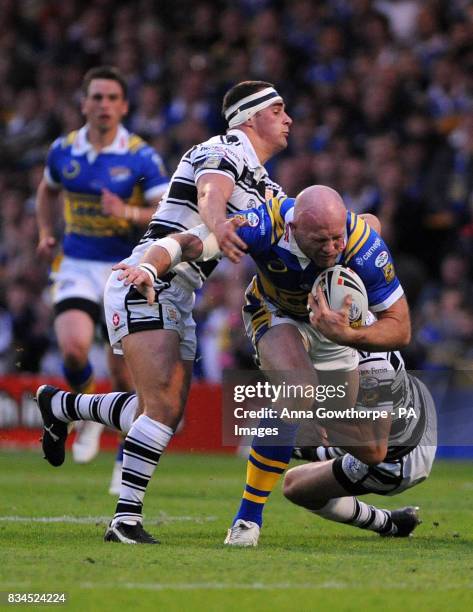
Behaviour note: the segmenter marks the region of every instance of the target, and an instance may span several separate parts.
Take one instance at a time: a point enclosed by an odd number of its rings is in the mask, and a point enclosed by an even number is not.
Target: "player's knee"
[[[294,469],[287,471],[284,478],[282,489],[284,496],[290,501],[296,504],[300,504],[301,489],[300,485],[300,481],[296,474]]]
[[[142,393],[144,408],[144,414],[154,420],[156,420],[174,429],[178,424],[183,415],[184,403],[179,393],[170,385],[161,385],[158,390],[156,387],[152,390]]]
[[[82,368],[87,363],[89,346],[85,343],[78,341],[71,341],[62,347],[63,360],[67,368],[74,370]]]

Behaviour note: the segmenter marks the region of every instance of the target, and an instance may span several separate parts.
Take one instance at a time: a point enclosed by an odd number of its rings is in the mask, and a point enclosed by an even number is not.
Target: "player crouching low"
[[[383,536],[408,537],[420,523],[418,507],[410,506],[392,511],[380,509],[359,500],[357,496],[373,493],[380,495],[396,495],[420,483],[429,476],[436,451],[436,417],[433,399],[424,384],[405,370],[404,363],[399,352],[377,353],[360,353],[360,391],[357,404],[357,409],[364,409],[368,406],[385,409],[392,415],[390,427],[384,439],[378,440],[373,449],[373,461],[364,463],[345,450],[336,446],[296,447],[293,452],[293,457],[310,461],[309,463],[292,468],[286,474],[283,486],[284,497],[326,519],[374,531]],[[327,436],[326,443],[330,445],[330,434],[323,430],[321,434]]]

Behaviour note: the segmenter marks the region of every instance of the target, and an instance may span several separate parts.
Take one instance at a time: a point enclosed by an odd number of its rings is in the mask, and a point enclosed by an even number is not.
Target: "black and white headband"
[[[258,111],[262,110],[275,103],[282,103],[283,99],[274,88],[268,87],[243,98],[228,108],[225,112],[225,117],[228,122],[229,128],[235,127],[243,123],[255,115]]]

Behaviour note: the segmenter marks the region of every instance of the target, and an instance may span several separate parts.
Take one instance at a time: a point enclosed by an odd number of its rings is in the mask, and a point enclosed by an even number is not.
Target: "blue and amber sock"
[[[247,479],[239,510],[234,519],[233,524],[239,519],[256,522],[260,527],[262,523],[262,516],[265,504],[281,475],[289,464],[298,426],[298,424],[291,424],[280,421],[260,421],[258,427],[278,427],[279,433],[274,445],[261,445],[261,438],[255,437],[250,450],[247,466]],[[266,441],[270,440],[266,436]]]
[[[84,393],[89,394],[94,392],[95,388],[95,384],[92,367],[89,360],[82,369],[76,370],[72,370],[63,364],[63,375],[72,390],[77,393]]]

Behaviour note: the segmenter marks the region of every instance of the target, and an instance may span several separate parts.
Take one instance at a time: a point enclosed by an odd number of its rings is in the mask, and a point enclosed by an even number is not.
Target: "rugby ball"
[[[330,309],[334,310],[338,310],[343,307],[344,298],[349,294],[352,298],[352,303],[350,307],[349,316],[350,326],[356,328],[364,325],[368,314],[368,299],[366,290],[363,282],[356,272],[346,267],[340,265],[336,265],[325,270],[317,277],[312,288],[312,293],[315,297],[317,288],[320,284]]]

